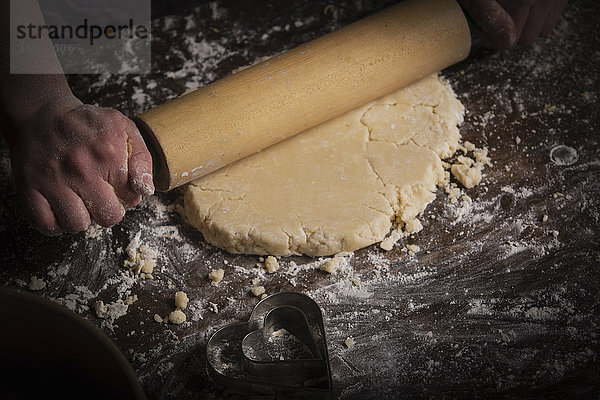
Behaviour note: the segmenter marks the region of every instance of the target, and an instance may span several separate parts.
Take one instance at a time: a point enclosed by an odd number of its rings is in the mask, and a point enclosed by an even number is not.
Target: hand
[[[493,43],[502,48],[510,48],[519,45],[529,46],[540,36],[546,36],[550,34],[567,4],[567,0],[459,0],[460,4],[490,38]]]
[[[20,124],[14,124],[9,143],[12,167],[18,194],[24,206],[25,213],[32,226],[45,234],[57,235],[63,232],[78,232],[87,229],[92,219],[102,226],[111,227],[121,220],[127,208],[133,207],[139,203],[142,195],[148,195],[154,192],[151,157],[135,124],[116,110],[85,105],[70,94],[47,103]]]

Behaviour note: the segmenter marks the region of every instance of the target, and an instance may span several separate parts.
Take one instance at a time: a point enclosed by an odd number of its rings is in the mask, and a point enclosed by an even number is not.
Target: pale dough
[[[443,168],[442,159],[452,156],[460,145],[458,126],[463,120],[464,108],[449,85],[434,74],[415,84],[318,126],[193,182],[187,186],[184,198],[185,215],[189,222],[199,229],[209,243],[233,253],[284,255],[305,254],[315,256],[330,255],[345,251],[353,251],[382,241],[392,228],[412,230],[422,227],[416,218],[435,197],[436,187],[444,182],[448,174]]]
[[[182,310],[186,308],[189,302],[189,299],[186,293],[182,291],[179,291],[175,293],[175,304],[176,308],[181,309],[183,309]]]

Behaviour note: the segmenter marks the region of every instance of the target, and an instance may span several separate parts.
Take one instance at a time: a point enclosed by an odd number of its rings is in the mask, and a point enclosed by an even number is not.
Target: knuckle
[[[114,158],[117,153],[117,149],[115,145],[115,144],[110,141],[106,141],[101,144],[101,150],[106,158],[110,158],[110,159]]]
[[[107,143],[108,147],[107,152],[108,150],[108,155],[111,160],[125,160],[127,155],[127,151],[126,144],[122,143]]]
[[[69,176],[81,179],[86,177],[90,174],[91,166],[90,159],[83,150],[77,150],[70,153],[64,158],[62,167]]]
[[[122,161],[126,160],[126,149],[124,144],[117,143],[113,140],[104,140],[95,145],[95,153],[97,157],[101,160],[110,163],[111,168],[113,166],[112,164]]]

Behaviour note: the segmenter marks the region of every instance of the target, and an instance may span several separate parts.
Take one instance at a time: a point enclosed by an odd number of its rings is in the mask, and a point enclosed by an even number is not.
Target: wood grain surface
[[[319,260],[300,256],[280,259],[281,271],[267,275],[257,265],[258,257],[227,254],[206,244],[199,233],[185,223],[176,211],[181,197],[179,191],[156,195],[128,213],[118,226],[49,239],[29,229],[24,221],[14,191],[7,145],[0,146],[0,228],[2,285],[24,289],[34,275],[47,285],[34,293],[70,305],[109,335],[132,363],[150,399],[247,398],[208,381],[205,352],[206,341],[217,328],[247,318],[258,299],[249,293],[256,276],[269,294],[285,290],[304,292],[316,300],[324,312],[334,384],[342,399],[423,398],[597,399],[600,392],[599,342],[600,258],[600,116],[599,112],[600,38],[596,29],[600,5],[593,0],[571,1],[552,36],[524,49],[498,50],[480,42],[467,60],[443,72],[468,110],[461,131],[464,139],[488,148],[493,165],[485,169],[482,184],[467,191],[473,202],[451,204],[442,187],[422,218],[424,229],[385,253],[375,245],[354,253],[347,268],[333,276],[318,270]],[[85,102],[118,109],[130,117],[236,69],[295,46],[383,8],[391,2],[360,1],[257,1],[217,1],[174,9],[161,3],[161,15],[153,20],[152,75],[85,75],[69,77],[74,93]],[[141,241],[160,253],[153,280],[130,276],[123,266],[124,250],[138,232]],[[179,325],[154,322],[154,313],[164,317],[174,309],[173,295],[183,289],[190,298],[186,323]],[[113,303],[135,294],[138,298],[119,319],[101,319],[94,314],[94,302]],[[223,268],[226,276],[220,286],[212,286],[206,276],[212,268]],[[414,256],[401,249],[408,243],[420,248]],[[356,341],[351,349],[343,344],[349,335]],[[556,146],[568,146],[570,159]],[[2,329],[10,329],[11,320],[2,322]]]

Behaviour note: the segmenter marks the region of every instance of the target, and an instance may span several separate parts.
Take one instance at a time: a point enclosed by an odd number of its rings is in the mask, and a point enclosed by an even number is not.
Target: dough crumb
[[[128,309],[128,305],[121,300],[117,300],[116,302],[106,304],[101,300],[97,300],[94,305],[94,309],[97,317],[103,319],[107,319],[111,322],[122,316],[126,314]]]
[[[276,272],[279,268],[279,264],[276,258],[272,256],[268,256],[264,262],[265,267],[268,273],[272,273]]]
[[[469,152],[473,154],[474,159],[465,155],[461,155],[457,157],[456,162],[451,165],[450,170],[452,174],[465,188],[469,189],[480,183],[484,166],[491,166],[491,160],[488,155],[488,150],[486,147],[478,148],[470,142],[465,142],[461,149],[465,154]]]
[[[101,318],[105,318],[106,317],[108,313],[108,309],[105,305],[103,301],[99,300],[95,302],[94,307],[95,312],[97,317]]]
[[[87,239],[95,239],[101,236],[104,231],[109,230],[106,228],[104,228],[97,224],[98,223],[92,222],[87,229],[84,234]]]
[[[455,204],[462,194],[463,193],[462,191],[455,183],[451,182],[445,188],[445,192],[447,193],[450,200],[450,204]]]
[[[344,262],[344,259],[340,257],[336,257],[328,259],[320,266],[320,270],[321,270],[330,274],[332,274],[336,273],[341,270]]]
[[[397,228],[393,230],[392,230],[388,236],[381,242],[380,243],[380,248],[381,248],[386,251],[391,251],[394,246],[404,235],[404,233],[401,228]]]
[[[23,280],[18,278],[14,280],[15,284],[20,287],[25,287],[29,284]]]
[[[547,217],[549,216],[545,214],[545,216],[544,214],[541,220],[543,223],[547,222],[549,217]]]
[[[273,332],[271,335],[271,337],[280,337],[284,336],[289,335],[289,332],[284,328],[278,330]]]
[[[210,285],[217,286],[218,286],[221,281],[223,280],[224,274],[224,270],[222,269],[216,269],[218,270],[213,270],[209,272],[208,278],[212,281]]]
[[[473,154],[475,157],[476,164],[479,164],[483,169],[483,166],[492,166],[491,160],[488,155],[488,149],[485,147],[481,148],[477,148],[473,150]]]
[[[169,321],[174,324],[178,325],[184,323],[186,320],[186,316],[180,309],[176,309],[169,314]]]
[[[348,336],[344,342],[344,345],[349,349],[353,348],[355,344],[354,338],[350,336],[349,337]]]
[[[44,289],[46,286],[46,282],[42,279],[34,275],[30,278],[30,282],[28,283],[27,288],[31,291],[38,291]]]
[[[265,294],[265,287],[263,286],[256,286],[251,289],[252,294],[257,297],[261,296],[261,295]]]
[[[175,293],[175,306],[180,309],[184,309],[188,306],[189,299],[186,293],[182,291],[179,291]]]
[[[134,238],[126,249],[127,258],[124,262],[124,266],[130,269],[136,275],[140,274],[143,278],[152,279],[152,273],[157,264],[157,253],[155,250],[144,244],[140,244],[140,240],[141,230]]]
[[[408,220],[405,224],[404,229],[406,232],[410,234],[419,232],[424,228],[419,220],[415,218],[415,219]]]
[[[481,169],[473,164],[461,163],[460,162],[452,165],[451,170],[452,174],[465,188],[469,189],[479,184],[482,178]]]
[[[469,151],[473,152],[472,151],[476,150],[476,146],[472,143],[468,141],[465,141],[463,144],[464,147],[467,152]]]
[[[419,246],[417,245],[411,244],[407,244],[402,250],[406,252],[410,255],[414,255],[421,250]]]

